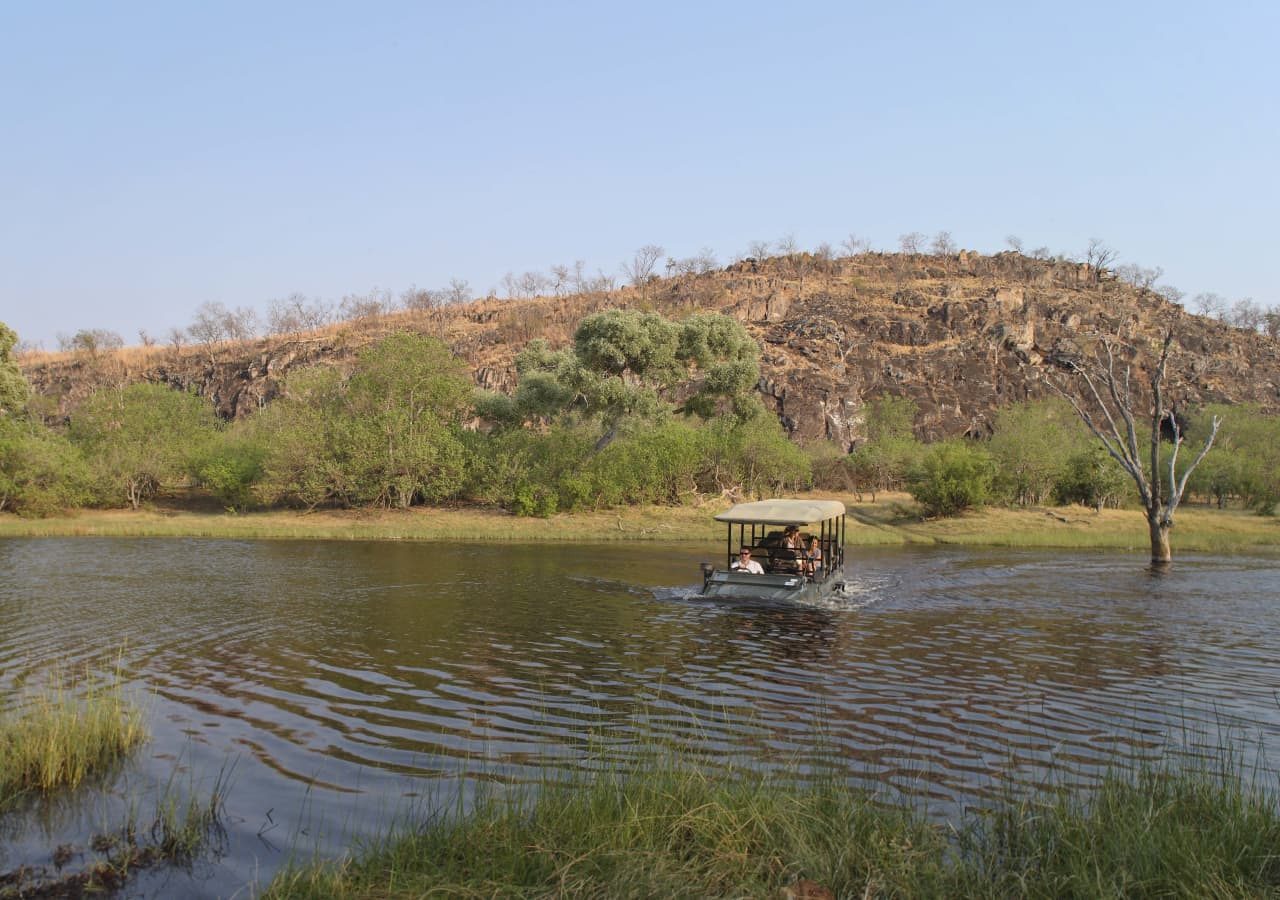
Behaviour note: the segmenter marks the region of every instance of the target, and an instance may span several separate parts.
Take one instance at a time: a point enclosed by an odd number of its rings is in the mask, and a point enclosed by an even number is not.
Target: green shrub
[[[198,482],[230,510],[242,510],[251,506],[254,498],[253,488],[263,475],[263,461],[266,455],[266,449],[252,439],[240,434],[230,433],[218,436],[193,463],[192,474]]]
[[[1104,448],[1095,445],[1076,453],[1069,457],[1063,470],[1054,485],[1053,496],[1058,504],[1078,503],[1100,510],[1105,506],[1118,506],[1132,486],[1130,478],[1110,456]]]
[[[991,496],[995,465],[990,455],[982,448],[960,440],[951,440],[928,447],[917,465],[908,475],[908,490],[921,505],[927,515],[940,516],[954,515],[967,509],[981,507]]]
[[[32,421],[7,418],[0,418],[0,511],[13,511],[23,516],[42,517],[56,514],[70,507],[82,505],[89,499],[91,478],[88,467],[77,449],[63,437]]]
[[[211,403],[195,394],[158,384],[138,383],[122,388],[104,388],[91,395],[71,416],[70,436],[90,462],[95,477],[97,498],[104,506],[128,504],[135,509],[163,485],[185,477],[193,460],[216,435],[217,423]]]

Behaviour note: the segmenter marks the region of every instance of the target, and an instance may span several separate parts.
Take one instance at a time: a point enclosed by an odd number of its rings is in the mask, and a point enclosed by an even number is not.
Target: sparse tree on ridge
[[[1213,292],[1203,292],[1193,297],[1193,302],[1199,315],[1222,320],[1225,316],[1227,307],[1225,298]]]
[[[1098,282],[1103,272],[1111,268],[1118,256],[1117,252],[1100,239],[1101,238],[1091,238],[1086,249],[1085,260],[1087,264],[1092,270],[1094,283]]]
[[[899,245],[902,253],[909,255],[918,255],[923,247],[925,236],[919,232],[909,232],[899,236]]]
[[[637,249],[631,261],[623,264],[622,269],[632,286],[642,288],[652,278],[657,263],[662,257],[665,251],[661,246],[649,244]]]
[[[931,253],[936,256],[949,256],[954,255],[958,252],[958,248],[949,231],[938,231],[934,237],[930,246]]]
[[[1131,367],[1117,360],[1118,342],[1107,337],[1092,360],[1074,360],[1063,363],[1075,384],[1071,390],[1064,383],[1051,380],[1049,385],[1069,402],[1088,428],[1133,480],[1137,488],[1149,527],[1152,564],[1163,567],[1172,561],[1169,533],[1173,526],[1175,512],[1183,496],[1188,479],[1212,447],[1221,419],[1213,417],[1199,455],[1180,473],[1177,458],[1184,438],[1175,405],[1166,394],[1167,366],[1174,333],[1170,328],[1165,334],[1158,358],[1148,377],[1152,403],[1147,415],[1136,414],[1131,384]],[[1167,429],[1171,437],[1171,448],[1162,460],[1162,437]],[[1150,430],[1144,443],[1138,436],[1139,417]]]
[[[868,252],[870,245],[868,240],[853,233],[851,233],[841,242],[841,246],[847,251],[850,256],[856,256]]]
[[[464,279],[452,278],[447,289],[448,300],[451,304],[460,305],[468,302],[473,299],[473,292],[468,281]]]

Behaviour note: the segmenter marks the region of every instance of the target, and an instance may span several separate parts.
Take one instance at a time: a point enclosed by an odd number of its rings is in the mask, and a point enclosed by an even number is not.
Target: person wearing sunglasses
[[[732,562],[730,568],[734,570],[745,572],[752,574],[765,574],[761,564],[751,558],[751,550],[747,547],[742,547],[740,551],[737,559]]]

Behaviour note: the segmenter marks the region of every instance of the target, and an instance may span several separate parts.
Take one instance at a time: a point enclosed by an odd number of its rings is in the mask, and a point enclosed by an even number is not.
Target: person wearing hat
[[[764,574],[764,571],[760,563],[751,558],[751,548],[744,546],[740,550],[738,558],[731,563],[730,569],[753,574]]]

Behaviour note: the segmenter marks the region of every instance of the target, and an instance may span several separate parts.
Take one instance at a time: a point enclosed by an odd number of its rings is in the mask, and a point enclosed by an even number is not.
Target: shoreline
[[[474,541],[535,543],[645,541],[719,544],[723,539],[722,526],[711,518],[730,504],[722,501],[679,507],[645,506],[606,511],[554,515],[546,519],[518,517],[497,509],[472,507],[377,510],[267,511],[235,514],[173,506],[135,510],[90,510],[48,519],[25,519],[9,514],[0,515],[0,538],[39,537],[153,537],[282,540]],[[921,520],[914,502],[905,494],[882,495],[876,503],[838,495],[849,511],[846,546],[961,546],[1056,549],[1108,549],[1146,552],[1149,548],[1145,520],[1139,510],[1105,510],[1099,513],[1083,507],[988,508],[947,519]],[[1280,552],[1280,518],[1259,516],[1246,511],[1186,505],[1178,510],[1173,536],[1174,552]]]

